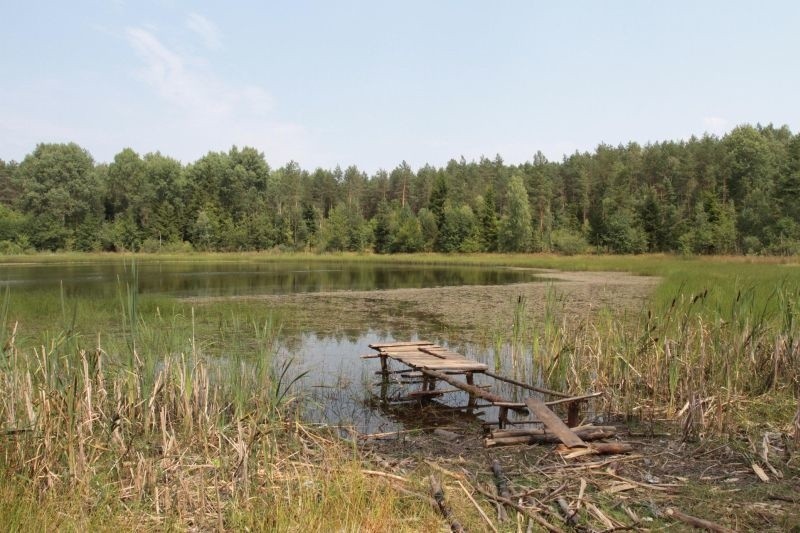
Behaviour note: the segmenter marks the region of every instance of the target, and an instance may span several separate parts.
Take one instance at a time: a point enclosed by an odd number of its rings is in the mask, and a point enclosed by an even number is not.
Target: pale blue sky
[[[232,144],[256,146],[274,167],[294,158],[305,168],[355,164],[368,171],[392,168],[404,159],[416,168],[427,162],[440,166],[451,158],[500,155],[511,164],[529,160],[538,149],[552,159],[605,142],[611,144],[679,139],[708,132],[722,134],[739,123],[776,123],[800,131],[800,2],[600,1],[547,2],[427,1],[377,2],[195,2],[176,0],[123,0],[55,2],[0,0],[4,31],[0,32],[0,160],[21,159],[40,142],[78,142],[99,161],[109,161],[125,146],[143,153],[157,150],[189,163],[210,150],[227,150]]]

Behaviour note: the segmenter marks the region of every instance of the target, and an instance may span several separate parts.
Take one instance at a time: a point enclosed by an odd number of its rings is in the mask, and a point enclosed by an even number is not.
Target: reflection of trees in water
[[[503,284],[530,281],[534,278],[530,272],[510,269],[492,269],[474,266],[411,266],[368,264],[315,264],[313,269],[302,263],[202,262],[143,262],[137,263],[139,291],[143,293],[160,293],[203,296],[261,294],[283,294],[345,290],[362,290],[436,287],[443,286]],[[119,284],[132,283],[131,265],[123,262],[110,263],[42,265],[14,265],[3,268],[4,278],[27,286],[56,287],[63,283],[68,294],[113,294]]]

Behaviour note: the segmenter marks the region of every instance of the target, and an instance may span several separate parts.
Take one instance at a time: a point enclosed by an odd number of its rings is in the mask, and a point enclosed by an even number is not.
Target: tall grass
[[[610,412],[663,420],[680,419],[687,437],[702,433],[724,433],[757,423],[789,423],[800,380],[800,284],[783,279],[765,292],[763,287],[737,280],[695,288],[696,292],[679,283],[672,298],[664,298],[663,290],[638,313],[629,316],[605,309],[578,322],[568,322],[558,304],[557,288],[550,288],[542,315],[529,320],[526,326],[515,324],[509,344],[518,345],[523,338],[528,344],[531,363],[520,369],[525,379],[558,389],[574,391],[603,390],[608,392],[606,408]],[[772,408],[755,408],[760,401]]]
[[[107,517],[135,519],[138,528],[156,530],[175,526],[199,529],[352,530],[370,523],[429,529],[438,522],[430,510],[402,499],[386,482],[362,474],[359,457],[339,439],[307,430],[300,421],[297,383],[303,376],[290,361],[274,361],[275,341],[279,328],[275,315],[218,314],[197,316],[196,312],[164,314],[159,307],[143,313],[137,295],[135,270],[119,292],[116,334],[86,338],[71,330],[39,332],[39,342],[32,342],[18,322],[5,329],[7,336],[0,363],[0,491],[17,501],[0,506],[0,522],[31,528],[58,523],[74,529],[102,525]],[[81,309],[60,292],[62,309]],[[8,294],[0,309],[9,309]]]

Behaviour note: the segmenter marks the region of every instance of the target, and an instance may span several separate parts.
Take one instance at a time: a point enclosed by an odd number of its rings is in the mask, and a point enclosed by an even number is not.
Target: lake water
[[[379,290],[405,288],[423,288],[468,285],[497,285],[532,281],[535,277],[530,271],[506,268],[491,268],[472,266],[426,266],[371,263],[337,262],[315,262],[311,265],[302,262],[233,260],[229,261],[145,261],[138,261],[134,268],[130,262],[114,261],[51,263],[0,264],[0,287],[9,286],[22,289],[31,288],[59,288],[62,284],[67,294],[115,294],[120,281],[130,281],[135,268],[140,294],[162,294],[180,297],[200,297],[303,293],[346,290]]]
[[[107,261],[52,263],[0,264],[0,288],[8,287],[15,293],[61,291],[67,295],[116,297],[121,284],[136,284],[139,293],[185,298],[267,295],[355,290],[364,291],[409,288],[425,288],[470,285],[501,285],[536,281],[535,272],[519,269],[466,266],[407,265],[338,261],[305,263],[289,261],[240,260],[218,261],[159,261],[137,260],[135,267],[128,261],[113,260]],[[418,339],[418,331],[407,329],[377,330],[366,322],[359,331],[348,330],[347,335],[315,332],[312,321],[307,331],[292,332],[292,338],[279,341],[278,360],[294,358],[293,372],[309,371],[301,384],[309,403],[307,415],[311,421],[334,425],[353,426],[361,432],[390,431],[404,426],[426,424],[419,411],[382,409],[370,394],[380,377],[374,374],[380,368],[376,359],[360,359],[361,354],[370,353],[369,343],[414,340]],[[433,338],[425,338],[457,350],[467,356],[490,364],[496,359],[507,360],[510,348],[506,345],[489,349],[458,341],[445,330]],[[459,393],[445,396],[439,403],[444,406],[466,404],[466,395]],[[391,394],[401,395],[409,387],[392,387]],[[494,392],[511,394],[510,389],[501,387]],[[484,415],[490,419],[497,415],[490,411]],[[412,412],[412,421],[405,417]]]

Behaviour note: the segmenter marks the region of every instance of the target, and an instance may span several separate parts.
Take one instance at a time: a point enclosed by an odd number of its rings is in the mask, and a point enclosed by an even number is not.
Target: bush
[[[146,253],[186,253],[194,251],[191,243],[183,241],[172,241],[162,242],[153,238],[147,238],[142,243],[140,251]]]
[[[556,229],[551,234],[551,244],[554,251],[566,255],[573,255],[585,253],[588,249],[588,243],[580,233],[566,229]]]
[[[18,255],[24,253],[25,251],[23,247],[16,243],[8,240],[2,240],[0,243],[0,255]]]

